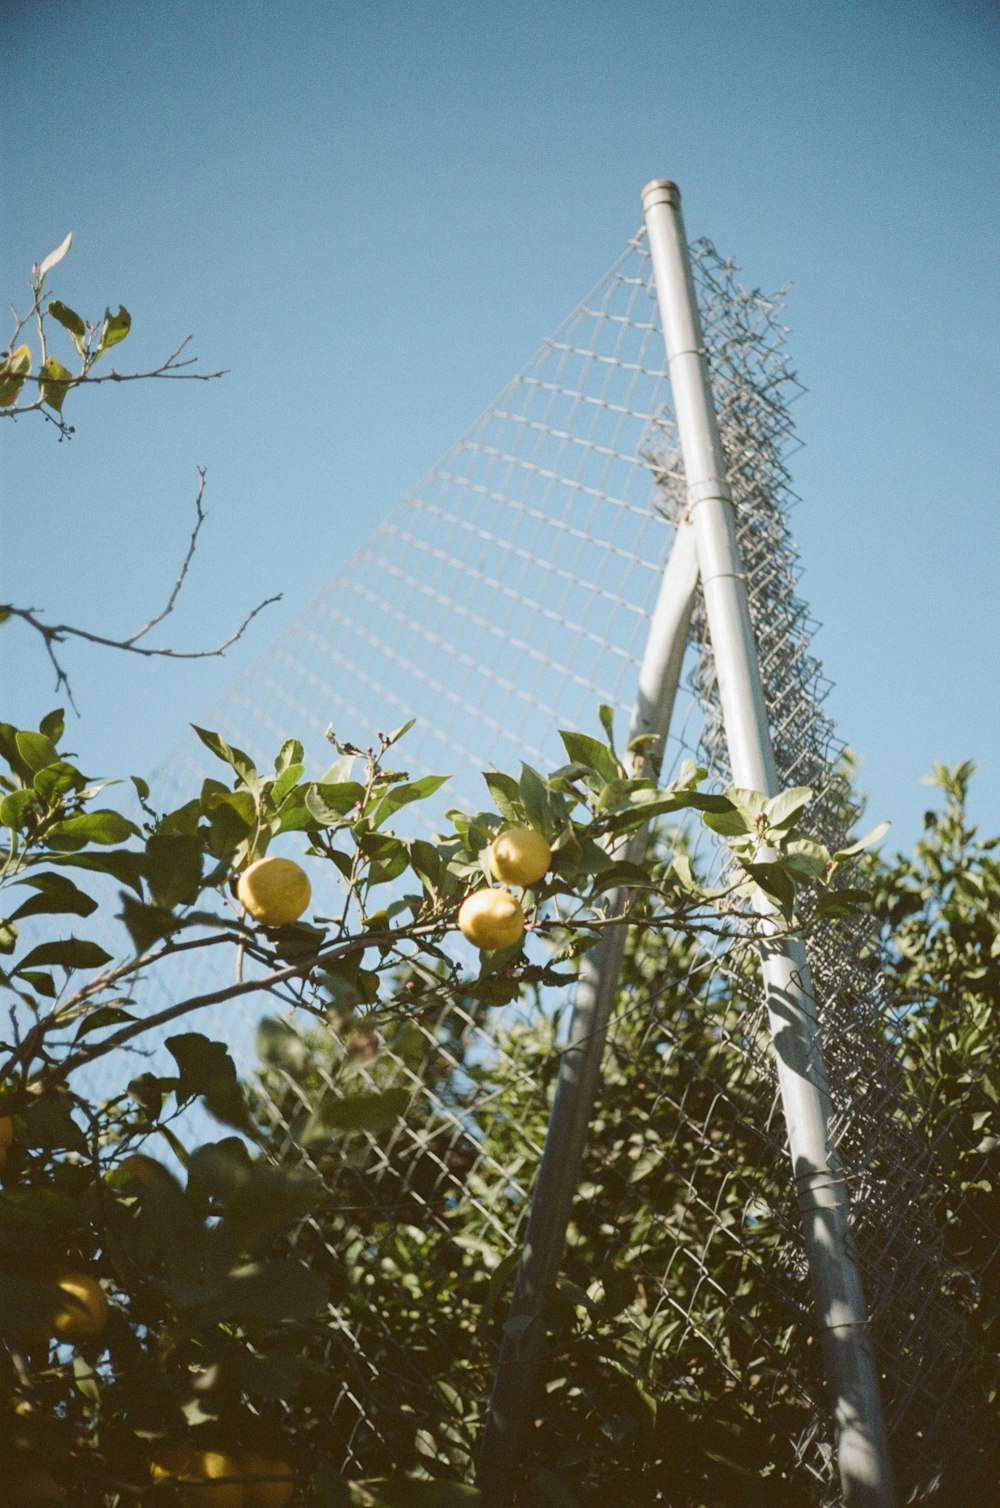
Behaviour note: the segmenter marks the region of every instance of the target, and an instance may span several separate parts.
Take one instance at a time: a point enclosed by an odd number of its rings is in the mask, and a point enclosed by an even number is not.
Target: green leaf
[[[57,745],[65,733],[65,714],[64,709],[54,709],[42,718],[39,725],[39,731]]]
[[[596,895],[615,888],[633,888],[656,889],[655,884],[647,870],[639,865],[622,861],[613,863],[599,874],[593,884],[592,893]]]
[[[513,822],[520,822],[522,818],[522,811],[520,802],[518,784],[511,776],[498,772],[485,772],[483,777],[489,789],[501,817]]]
[[[329,1290],[327,1281],[301,1262],[289,1259],[259,1263],[251,1263],[231,1274],[225,1285],[219,1308],[224,1315],[236,1319],[257,1319],[276,1323],[310,1320],[328,1302]]]
[[[765,892],[778,902],[783,914],[788,918],[794,908],[795,890],[794,882],[781,864],[771,862],[743,863],[744,868]]]
[[[128,1094],[140,1107],[151,1121],[159,1116],[163,1100],[163,1080],[154,1074],[148,1072],[139,1075],[128,1084]]]
[[[33,732],[29,730],[21,730],[16,733],[15,740],[18,752],[24,762],[33,773],[59,761],[59,754],[52,740],[40,732]]]
[[[603,781],[620,779],[622,773],[612,752],[598,740],[585,734],[560,730],[560,737],[570,759],[599,776]]]
[[[201,887],[203,854],[201,841],[197,836],[175,835],[154,835],[147,840],[144,868],[152,901],[157,906],[168,910],[176,906],[188,906],[196,901]]]
[[[176,1094],[179,1102],[201,1096],[210,1112],[218,1119],[242,1129],[250,1129],[251,1123],[233,1061],[224,1043],[208,1039],[202,1033],[190,1032],[167,1038],[165,1045],[179,1067],[179,1077]]]
[[[40,892],[22,903],[12,914],[12,920],[38,914],[72,914],[84,917],[92,914],[97,908],[98,903],[76,887],[68,877],[54,873],[44,873],[26,877],[15,882],[29,886]]]
[[[230,766],[251,789],[255,789],[259,783],[256,768],[248,755],[243,751],[229,744],[217,733],[192,725],[195,732],[204,745],[221,760]]]
[[[57,852],[72,852],[90,843],[109,846],[118,844],[139,833],[139,829],[119,813],[109,809],[103,809],[72,816],[52,826],[45,835],[50,848]]]
[[[753,831],[753,825],[744,813],[735,809],[729,809],[721,812],[704,812],[703,817],[704,825],[714,832],[727,837],[745,836]]]
[[[1,920],[0,925],[0,953],[11,953],[15,950],[19,934],[16,926],[10,920]]]
[[[14,792],[4,797],[0,803],[0,824],[14,831],[20,831],[28,814],[37,804],[37,797],[33,790],[29,789]]]
[[[300,763],[292,763],[282,770],[275,781],[270,793],[270,803],[275,808],[280,807],[294,789],[304,773],[304,765]]]
[[[142,873],[143,855],[126,851],[104,853],[73,853],[50,856],[49,862],[110,875],[120,883],[129,887],[137,894],[142,893]]]
[[[835,864],[846,858],[857,854],[879,842],[889,830],[891,825],[890,821],[883,821],[864,837],[852,843],[848,846],[834,853],[832,857]]]
[[[432,893],[441,885],[442,874],[442,858],[436,847],[427,841],[418,839],[409,844],[410,867]]]
[[[795,820],[812,798],[813,793],[810,787],[796,787],[784,791],[773,797],[767,798],[764,803],[764,811],[770,826],[776,829],[790,829],[794,824]]]
[[[820,915],[845,916],[854,914],[861,908],[871,904],[871,892],[865,889],[848,887],[830,890],[821,895],[816,905],[816,913]]]
[[[402,739],[416,724],[416,718],[412,718],[389,734],[384,737],[384,746],[386,750],[394,745]]]
[[[86,783],[85,778],[73,765],[65,761],[59,760],[36,773],[32,783],[34,790],[45,803],[53,810],[57,808],[62,797],[71,791],[82,791]]]
[[[403,1115],[410,1101],[410,1090],[400,1086],[380,1092],[364,1092],[348,1095],[339,1095],[331,1091],[325,1095],[315,1110],[302,1139],[307,1142],[325,1130],[342,1130],[350,1132],[366,1132],[377,1135],[393,1128]]]
[[[244,1170],[232,1169],[237,1178],[228,1189],[218,1191],[216,1197],[224,1198],[225,1210],[216,1230],[213,1262],[229,1267],[242,1257],[250,1256],[278,1232],[289,1228],[315,1207],[324,1190],[319,1177],[298,1170],[248,1162]],[[190,1178],[193,1183],[202,1184],[204,1168],[194,1166],[204,1149],[200,1149],[191,1160]]]
[[[28,984],[34,992],[47,998],[55,998],[58,992],[55,984],[51,976],[43,972],[34,970],[24,970],[19,972],[19,978]]]
[[[393,786],[380,800],[370,818],[372,828],[377,828],[404,805],[426,798],[438,790],[447,780],[449,776],[426,776],[415,781]]]
[[[61,413],[70,385],[73,381],[72,373],[54,356],[48,356],[42,366],[40,389],[43,402],[57,413]]]
[[[301,742],[294,739],[288,739],[282,746],[275,760],[275,772],[280,775],[291,766],[303,764],[304,752]]]
[[[98,356],[122,341],[128,336],[131,326],[131,316],[126,308],[120,304],[117,315],[111,315],[110,308],[106,312],[97,349]]]
[[[106,1006],[97,1008],[84,1018],[75,1035],[74,1041],[79,1041],[92,1032],[108,1027],[123,1024],[136,1018],[120,1007]]]
[[[318,783],[307,787],[304,798],[306,807],[313,821],[322,828],[335,827],[341,824],[343,817],[364,799],[365,791],[363,786],[356,782],[349,781],[333,784]]]
[[[73,1150],[86,1154],[89,1149],[84,1133],[73,1119],[70,1102],[60,1094],[47,1094],[31,1101],[24,1112],[25,1130],[21,1138],[26,1146],[50,1151],[61,1150]]]
[[[19,396],[31,367],[32,355],[29,345],[23,344],[0,362],[0,406],[10,406]]]
[[[69,332],[80,355],[84,356],[86,348],[86,325],[78,313],[67,306],[60,300],[52,299],[48,305],[47,313]]]
[[[543,833],[548,830],[550,816],[547,790],[543,779],[533,768],[523,763],[518,788],[521,803],[530,824]]]
[[[610,706],[606,704],[601,704],[598,709],[598,715],[601,725],[604,730],[609,745],[613,745],[613,731],[614,709]]]
[[[27,968],[57,965],[69,970],[97,968],[111,961],[112,956],[94,942],[82,939],[69,938],[62,940],[40,944],[29,952],[14,972],[18,973]]]

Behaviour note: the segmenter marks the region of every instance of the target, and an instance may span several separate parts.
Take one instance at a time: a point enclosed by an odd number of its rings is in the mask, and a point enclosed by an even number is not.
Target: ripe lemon
[[[284,1508],[293,1496],[294,1485],[291,1479],[291,1468],[286,1461],[262,1455],[253,1451],[241,1451],[237,1458],[242,1472],[247,1476],[273,1477],[286,1476],[289,1481],[249,1481],[244,1484],[244,1508]]]
[[[293,860],[277,857],[265,857],[250,865],[239,878],[237,892],[240,902],[254,919],[268,926],[283,926],[297,920],[308,907],[311,897],[311,888],[309,880],[303,869]]]
[[[97,1280],[87,1273],[69,1272],[59,1276],[55,1281],[67,1296],[66,1304],[57,1312],[52,1321],[52,1332],[58,1340],[73,1343],[99,1336],[106,1327],[109,1313],[108,1301]]]
[[[510,947],[520,941],[524,932],[524,916],[519,901],[505,889],[488,887],[476,891],[463,902],[458,914],[458,925],[464,936],[480,949],[495,950]]]
[[[543,836],[531,827],[515,827],[502,832],[490,845],[489,858],[493,873],[503,883],[524,886],[530,885],[541,879],[548,869],[551,858],[551,849]]]
[[[221,1452],[195,1449],[183,1441],[162,1446],[149,1467],[153,1481],[170,1480],[186,1477],[205,1478],[205,1482],[181,1482],[177,1489],[182,1508],[245,1508],[246,1500],[243,1484],[238,1482],[215,1485],[218,1478],[240,1477],[242,1469],[236,1458]]]

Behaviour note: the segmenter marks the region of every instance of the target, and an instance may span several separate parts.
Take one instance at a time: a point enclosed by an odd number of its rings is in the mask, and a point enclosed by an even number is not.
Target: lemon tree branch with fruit
[[[330,1469],[320,1449],[288,1466],[286,1498],[255,1498],[233,1465],[254,1456],[281,1461],[278,1410],[261,1401],[254,1370],[266,1357],[283,1372],[282,1410],[315,1382],[300,1340],[322,1323],[328,1296],[320,1279],[295,1257],[291,1237],[307,1211],[324,1197],[321,1183],[296,1169],[274,1165],[228,1046],[183,1020],[208,1006],[253,999],[328,1030],[346,993],[359,1020],[376,1028],[452,997],[500,1008],[526,991],[565,990],[575,961],[607,928],[640,921],[647,932],[745,931],[755,925],[740,892],[764,881],[792,924],[795,885],[811,883],[823,908],[851,902],[828,880],[839,864],[795,827],[809,793],[776,805],[746,792],[707,794],[693,765],[667,788],[628,771],[634,752],[574,733],[564,735],[569,761],[554,773],[486,774],[495,810],[449,813],[448,830],[434,841],[405,835],[400,823],[444,783],[389,766],[406,728],[365,750],[339,742],[330,768],[310,780],[301,743],[286,740],[268,773],[214,732],[196,730],[229,779],[207,778],[182,806],[159,812],[146,781],[133,777],[134,813],[110,805],[107,784],[90,781],[65,751],[62,714],[50,714],[35,731],[1,725],[4,920],[0,937],[10,1025],[0,1041],[0,1131],[4,1184],[0,1213],[7,1276],[0,1319],[7,1340],[11,1467],[31,1471],[42,1453],[54,1478],[89,1503],[172,1476],[185,1503],[199,1503],[197,1476],[237,1503],[289,1501]],[[654,871],[613,857],[620,840],[655,817],[688,813],[729,830],[740,868],[731,885],[711,891],[699,885],[683,855]],[[317,1127],[346,1132],[405,1118],[410,1097],[396,1088],[327,1098],[316,1107]],[[199,952],[228,959],[229,982],[156,1004],[156,980]],[[231,1134],[190,1147],[185,1116],[197,1101]],[[131,1072],[154,1044],[172,1066]],[[752,855],[762,843],[777,855],[760,875]],[[101,1100],[91,1090],[101,1063]],[[608,897],[630,896],[617,912]]]

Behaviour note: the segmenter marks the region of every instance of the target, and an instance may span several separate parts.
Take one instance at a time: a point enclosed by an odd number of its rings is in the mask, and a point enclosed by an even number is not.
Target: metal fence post
[[[626,940],[626,927],[609,928],[601,943],[582,958],[566,1046],[561,1054],[558,1079],[491,1397],[476,1478],[488,1508],[504,1508],[510,1501],[516,1474],[524,1452],[545,1336],[538,1308],[543,1289],[558,1277],[587,1129],[597,1091],[607,1028],[617,991]],[[693,529],[685,522],[678,529],[663,577],[643,657],[628,739],[652,732],[660,740],[647,757],[647,768],[657,767],[677,691],[697,585],[697,559]],[[646,831],[632,836],[623,856],[637,861],[644,855]],[[622,892],[609,897],[612,912],[625,900]]]
[[[802,943],[771,935],[760,948],[767,1004],[811,1279],[832,1399],[839,1476],[847,1508],[891,1508],[895,1500],[889,1451],[860,1278],[850,1247],[848,1200],[842,1170],[830,1137],[830,1095],[818,1035],[813,987]],[[778,784],[761,677],[736,537],[735,517],[718,431],[677,186],[660,179],[646,185],[642,198],[659,300],[698,559],[734,784],[776,795]]]

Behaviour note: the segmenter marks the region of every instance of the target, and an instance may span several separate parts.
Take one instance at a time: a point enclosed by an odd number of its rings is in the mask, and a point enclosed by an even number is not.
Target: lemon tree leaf
[[[813,793],[810,787],[795,787],[784,791],[773,797],[767,798],[764,803],[764,812],[771,827],[777,829],[788,829],[794,825],[795,820],[812,798]]]
[[[119,306],[118,314],[114,315],[108,309],[106,312],[97,349],[97,356],[101,355],[106,351],[122,341],[128,336],[131,326],[131,316],[124,306]]]
[[[427,776],[415,781],[405,783],[394,787],[381,798],[370,818],[372,827],[376,828],[403,806],[426,798],[438,790],[447,780],[449,776]]]
[[[86,347],[86,326],[80,315],[61,301],[53,299],[48,305],[47,313],[69,332],[80,355],[84,356]]]
[[[10,406],[16,399],[20,393],[31,366],[31,351],[29,346],[22,344],[0,363],[0,406]]]
[[[41,369],[41,392],[42,400],[57,413],[61,413],[69,387],[73,380],[72,374],[55,356],[48,356]]]
[[[69,232],[60,244],[43,259],[38,268],[38,281],[40,285],[48,272],[62,261],[72,247],[73,233]]]
[[[19,974],[22,969],[56,965],[70,970],[95,968],[111,961],[111,955],[94,942],[84,939],[69,938],[40,944],[29,952],[14,972]]]
[[[221,760],[231,766],[249,788],[253,789],[259,784],[255,765],[245,752],[227,743],[219,734],[192,724],[193,730],[204,745]]]
[[[12,914],[12,920],[38,914],[73,914],[86,917],[97,909],[97,902],[83,892],[66,876],[48,872],[26,877],[17,882],[32,887],[38,892],[20,905]]]
[[[138,835],[138,827],[119,813],[110,809],[102,809],[69,817],[51,827],[46,836],[49,847],[57,852],[64,851],[71,852],[89,843],[112,846],[124,842],[130,837]]]

